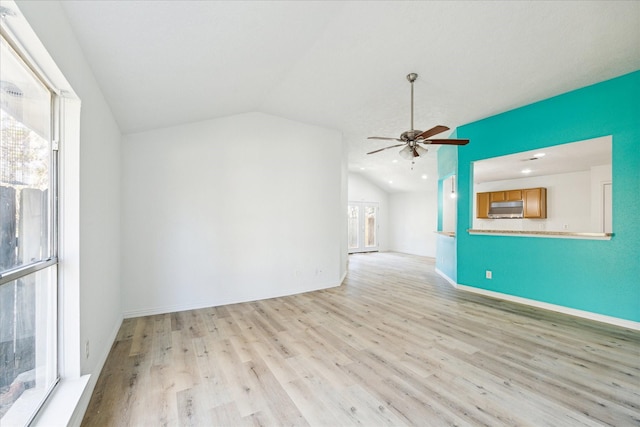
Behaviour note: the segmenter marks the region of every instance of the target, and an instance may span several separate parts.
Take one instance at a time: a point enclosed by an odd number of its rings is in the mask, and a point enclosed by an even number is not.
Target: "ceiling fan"
[[[413,117],[414,113],[414,95],[413,84],[419,75],[415,73],[411,73],[407,75],[407,79],[411,84],[411,129],[402,133],[399,138],[383,137],[372,136],[366,139],[384,140],[397,141],[401,143],[373,151],[366,154],[374,154],[392,148],[403,146],[405,147],[398,153],[404,158],[408,160],[414,160],[416,157],[425,156],[428,150],[419,144],[427,145],[432,144],[465,145],[469,143],[469,139],[434,139],[430,137],[434,136],[450,129],[446,126],[438,125],[426,131],[417,130],[413,129],[414,123]]]

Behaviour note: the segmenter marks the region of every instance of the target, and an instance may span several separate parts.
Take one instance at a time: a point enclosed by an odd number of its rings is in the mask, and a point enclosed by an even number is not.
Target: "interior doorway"
[[[377,203],[369,202],[349,202],[348,209],[348,231],[349,253],[378,251],[379,247],[378,236],[378,226],[377,219],[379,207]]]

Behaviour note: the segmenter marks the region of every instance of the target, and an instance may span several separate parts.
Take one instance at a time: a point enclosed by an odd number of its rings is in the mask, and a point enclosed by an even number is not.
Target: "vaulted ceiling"
[[[423,2],[349,1],[65,1],[61,4],[123,133],[129,133],[253,111],[259,111],[342,131],[349,150],[349,170],[360,173],[387,191],[418,191],[437,178],[435,147],[413,167],[392,149],[368,157],[365,153],[391,144],[365,139],[370,135],[397,136],[410,127],[409,82],[404,78],[410,71],[420,74],[415,86],[415,127],[424,130],[440,123],[451,128],[536,101],[640,69],[640,2],[595,1],[583,2],[545,1],[427,1]],[[261,129],[237,129],[259,137]]]

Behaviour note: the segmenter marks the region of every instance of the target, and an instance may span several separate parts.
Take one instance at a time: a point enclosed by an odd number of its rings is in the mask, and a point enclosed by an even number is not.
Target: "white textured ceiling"
[[[341,131],[349,148],[349,170],[361,173],[387,191],[417,191],[435,180],[437,174],[435,148],[410,171],[410,164],[391,149],[369,157],[365,153],[391,144],[366,140],[367,135],[396,136],[410,127],[408,72],[421,75],[415,85],[415,127],[422,130],[441,123],[451,128],[507,110],[640,69],[640,2],[592,1],[579,2],[547,1],[447,1],[443,2],[233,1],[127,1],[65,1],[61,3],[123,133],[128,133],[252,111],[260,111]],[[238,129],[260,138],[260,129]]]

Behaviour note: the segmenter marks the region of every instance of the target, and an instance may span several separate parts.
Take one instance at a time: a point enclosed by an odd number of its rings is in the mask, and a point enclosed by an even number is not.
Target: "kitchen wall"
[[[338,286],[346,272],[346,188],[343,142],[339,132],[259,113],[250,113],[123,136],[123,281],[125,317],[248,301]],[[242,132],[238,129],[260,129],[259,134]]]
[[[474,185],[473,210],[474,214],[473,229],[513,230],[595,232],[600,230],[592,229],[591,212],[591,176],[590,171],[577,172],[482,183]],[[536,188],[543,187],[547,189],[547,219],[476,219],[476,193],[515,189]]]

